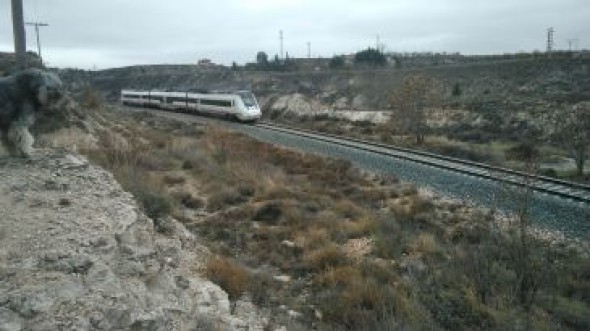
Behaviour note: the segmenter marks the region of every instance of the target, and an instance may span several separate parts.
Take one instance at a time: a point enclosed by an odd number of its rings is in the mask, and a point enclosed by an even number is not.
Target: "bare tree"
[[[590,144],[590,102],[582,102],[575,105],[562,108],[556,111],[549,116],[547,126],[548,132],[551,139],[567,149],[572,158],[575,160],[578,176],[583,176],[584,165],[587,157]]]
[[[391,97],[392,107],[394,111],[391,118],[391,124],[399,130],[403,134],[411,134],[415,136],[417,144],[422,144],[428,128],[426,122],[426,112],[430,109],[434,108],[440,104],[441,96],[441,90],[439,82],[434,79],[420,74],[415,75],[411,75],[405,78],[401,86],[393,91]]]

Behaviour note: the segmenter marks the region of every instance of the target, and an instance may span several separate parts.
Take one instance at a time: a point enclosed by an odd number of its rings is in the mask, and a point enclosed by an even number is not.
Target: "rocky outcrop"
[[[391,111],[361,111],[359,110],[365,108],[364,103],[367,99],[361,95],[354,98],[353,102],[353,106],[356,110],[347,109],[347,98],[337,99],[333,106],[324,105],[320,102],[309,98],[301,94],[296,93],[294,94],[284,95],[273,101],[275,102],[265,100],[265,105],[268,105],[268,109],[279,116],[291,115],[304,116],[317,116],[348,120],[353,122],[364,121],[380,124],[387,122],[390,117]]]
[[[301,94],[295,93],[296,94],[284,95],[279,97],[269,108],[273,111],[277,111],[285,113],[293,113],[299,115],[312,114],[318,111],[320,106],[318,103],[313,101]]]
[[[243,315],[232,315],[227,294],[217,286],[199,275],[209,254],[181,224],[168,218],[169,230],[165,235],[155,231],[153,222],[139,210],[132,196],[123,190],[110,173],[89,164],[85,158],[71,153],[46,151],[30,160],[0,157],[0,330],[207,330],[262,329],[262,321],[255,309],[241,310]]]

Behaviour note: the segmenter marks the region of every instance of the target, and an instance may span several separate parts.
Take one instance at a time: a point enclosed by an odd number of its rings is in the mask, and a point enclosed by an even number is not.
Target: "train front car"
[[[261,118],[261,111],[256,99],[253,93],[249,91],[235,91],[236,94],[239,98],[241,104],[236,115],[239,120],[243,122],[254,122]]]
[[[140,91],[128,90],[121,90],[121,98],[120,100],[123,105],[140,106],[144,105],[143,104],[142,97],[145,93]]]

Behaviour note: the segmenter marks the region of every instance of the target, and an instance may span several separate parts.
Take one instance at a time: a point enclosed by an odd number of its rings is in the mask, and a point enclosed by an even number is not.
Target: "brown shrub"
[[[335,203],[333,207],[333,211],[345,218],[353,219],[361,217],[364,212],[361,207],[360,207],[351,201],[347,199],[348,200],[340,200]]]
[[[194,209],[199,209],[204,207],[205,203],[202,199],[195,197],[190,193],[186,192],[176,192],[172,194],[173,198],[178,201],[181,205],[187,208]]]
[[[298,232],[294,235],[293,240],[296,246],[303,248],[307,250],[310,250],[325,246],[326,244],[330,242],[330,234],[327,229],[316,226],[312,226],[307,229],[303,231]]]
[[[256,212],[253,217],[253,221],[265,223],[270,224],[277,224],[280,220],[283,214],[283,207],[280,203],[275,201],[271,201],[262,205]]]
[[[306,252],[303,257],[305,263],[309,268],[319,270],[323,270],[329,267],[339,266],[346,264],[348,260],[345,254],[338,245],[332,243],[325,246],[309,252]]]
[[[318,308],[324,315],[326,321],[349,330],[363,330],[372,329],[372,326],[380,321],[386,316],[390,316],[394,313],[396,298],[395,293],[391,287],[378,284],[371,278],[364,278],[356,276],[345,278],[335,273],[334,277],[339,277],[336,279],[328,279],[331,281],[337,281],[336,286],[329,286],[323,290],[318,303]]]
[[[377,222],[372,218],[366,217],[360,218],[362,219],[351,221],[343,222],[342,226],[347,235],[348,238],[357,238],[365,236],[372,234],[375,230],[377,226]]]
[[[250,274],[247,269],[243,267],[234,261],[223,257],[216,257],[209,260],[207,264],[207,276],[210,280],[218,285],[227,292],[230,299],[234,301],[236,300],[247,290],[250,283]]]
[[[439,250],[439,248],[436,239],[433,234],[427,233],[421,233],[414,241],[411,245],[412,252],[427,253],[433,253]]]
[[[182,184],[186,182],[186,178],[180,175],[176,175],[169,174],[165,175],[164,175],[162,179],[164,184],[170,186]]]
[[[406,252],[407,238],[407,234],[401,228],[400,224],[394,219],[385,219],[377,221],[377,227],[375,233],[374,249],[373,252],[377,257],[388,259],[396,259],[404,253]]]
[[[405,196],[401,198],[393,199],[388,201],[389,208],[395,215],[401,218],[410,219],[414,217],[418,214],[426,213],[432,210],[434,207],[433,203],[429,200],[418,196]]]
[[[101,95],[99,91],[91,87],[86,87],[83,93],[83,105],[88,108],[93,110],[101,108],[103,104],[103,100]]]
[[[225,207],[234,205],[246,202],[248,198],[240,194],[234,187],[233,189],[226,189],[219,192],[214,193],[208,198],[207,205],[207,211],[212,212],[220,210]]]
[[[317,286],[322,287],[331,286],[329,287],[340,286],[344,286],[351,282],[358,281],[362,279],[362,275],[358,269],[358,268],[351,266],[338,266],[336,267],[331,267],[325,270],[319,274],[316,278],[314,284]]]

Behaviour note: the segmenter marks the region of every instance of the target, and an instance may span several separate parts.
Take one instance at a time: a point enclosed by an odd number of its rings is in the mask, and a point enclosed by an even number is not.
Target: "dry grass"
[[[357,238],[364,237],[370,235],[374,233],[377,227],[378,222],[374,219],[367,216],[356,220],[347,221],[343,221],[344,224],[340,225],[346,233],[347,237],[352,238]]]
[[[522,321],[524,314],[514,300],[514,243],[509,236],[490,234],[486,219],[457,206],[440,207],[413,186],[394,179],[363,175],[348,163],[293,151],[254,141],[242,135],[214,128],[205,129],[159,120],[147,115],[134,115],[133,120],[114,120],[108,113],[101,118],[97,146],[85,150],[90,158],[112,171],[122,184],[135,195],[149,214],[157,216],[173,212],[219,256],[232,256],[237,260],[221,257],[209,260],[207,273],[235,299],[248,291],[255,302],[267,306],[277,317],[285,313],[276,307],[283,305],[304,313],[303,321],[308,328],[314,324],[320,329],[378,330],[394,327],[404,329],[474,329],[480,325],[502,329],[511,318]],[[559,305],[536,305],[536,318],[550,325],[558,324],[565,329],[575,329],[578,324],[572,321],[584,313],[590,298],[585,289],[588,285],[588,272],[578,270],[581,263],[567,254],[556,257],[563,267],[564,285],[543,288],[543,294],[563,298]],[[272,278],[278,274],[291,276],[292,281],[279,283]],[[315,317],[315,310],[320,310],[322,319]],[[576,311],[568,316],[567,307]],[[470,257],[464,252],[478,252]],[[489,264],[492,272],[484,272]]]
[[[388,200],[388,205],[393,214],[399,217],[399,218],[410,219],[414,218],[416,215],[431,212],[434,206],[431,201],[416,195],[411,196],[406,196],[399,198],[392,199]]]
[[[84,90],[82,103],[84,107],[94,110],[101,108],[103,104],[103,99],[99,91],[91,87],[88,87]]]
[[[41,134],[36,140],[36,145],[41,147],[60,148],[66,148],[74,150],[81,149],[92,149],[97,148],[98,139],[93,135],[82,130],[82,129],[75,127],[68,128],[63,128],[51,133]]]
[[[328,268],[347,264],[348,260],[347,256],[344,252],[337,244],[332,243],[326,245],[322,247],[308,252],[303,256],[303,260],[307,266],[311,269],[318,270],[323,270]]]
[[[429,233],[422,233],[415,239],[411,246],[412,252],[417,253],[432,253],[437,252],[439,248],[436,239],[433,234]]]
[[[304,231],[298,232],[294,235],[294,242],[296,246],[304,248],[307,250],[311,250],[316,249],[320,247],[324,247],[331,242],[331,237],[329,229],[321,227],[315,226],[311,226],[310,228]]]

